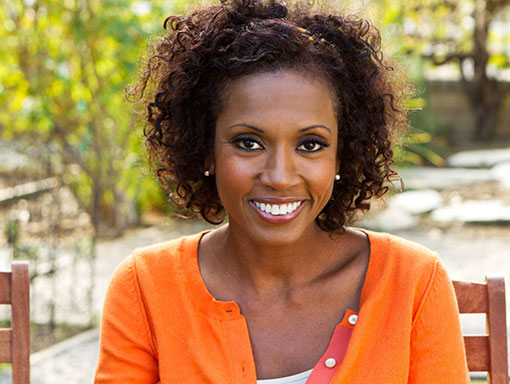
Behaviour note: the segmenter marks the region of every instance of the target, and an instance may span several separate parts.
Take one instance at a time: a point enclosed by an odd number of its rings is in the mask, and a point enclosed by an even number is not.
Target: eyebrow
[[[257,127],[247,124],[242,123],[238,123],[231,126],[229,128],[239,127],[240,126],[248,128],[261,133],[265,133],[263,132],[265,131]],[[331,129],[326,126],[321,124],[316,124],[318,125],[314,125],[306,127],[300,129],[299,132],[305,132],[312,129],[317,128],[322,128],[332,133]]]
[[[332,133],[331,129],[324,125],[320,124],[316,125],[314,125],[300,129],[299,131],[301,132],[305,132],[314,128],[322,128]]]
[[[256,131],[260,133],[264,133],[265,132],[261,129],[257,127],[247,124],[242,123],[238,123],[238,124],[231,125],[229,128],[241,127],[245,127]]]

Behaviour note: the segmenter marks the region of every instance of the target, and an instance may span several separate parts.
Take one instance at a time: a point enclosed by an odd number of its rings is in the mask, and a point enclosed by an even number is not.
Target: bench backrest
[[[508,367],[507,334],[506,319],[505,286],[503,277],[486,277],[486,283],[477,283],[461,281],[453,281],[460,313],[486,313],[486,335],[465,335],[464,340],[467,360],[469,371],[487,371],[489,382],[493,384],[509,384]]]
[[[29,299],[30,295],[29,291],[30,283],[27,262],[12,262],[12,272],[0,272],[0,304],[4,304],[11,305],[11,328],[0,329],[0,362],[12,363],[12,380],[13,384],[28,384],[30,380],[30,365],[29,361],[30,349],[30,318]]]

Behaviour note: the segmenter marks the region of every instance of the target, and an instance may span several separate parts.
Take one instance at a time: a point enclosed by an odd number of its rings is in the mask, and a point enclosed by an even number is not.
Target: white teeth
[[[263,211],[272,215],[285,215],[290,213],[297,209],[301,204],[303,202],[297,202],[279,205],[277,204],[269,204],[261,203],[253,201],[256,207]]]

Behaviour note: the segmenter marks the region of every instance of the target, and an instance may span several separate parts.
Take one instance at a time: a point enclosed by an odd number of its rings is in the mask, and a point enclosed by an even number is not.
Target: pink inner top
[[[327,349],[315,366],[311,374],[305,384],[322,384],[329,383],[342,361],[346,352],[350,339],[353,330],[357,320],[357,313],[348,309],[342,321],[336,327]]]

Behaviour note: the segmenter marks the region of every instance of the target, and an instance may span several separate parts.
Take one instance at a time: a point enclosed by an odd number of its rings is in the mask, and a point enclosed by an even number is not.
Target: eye
[[[248,137],[240,136],[242,137],[237,137],[232,140],[232,143],[237,147],[243,150],[249,151],[253,151],[263,149],[263,147],[261,143],[256,139],[252,137]]]
[[[306,152],[316,152],[321,150],[324,148],[329,146],[329,144],[322,140],[315,138],[311,138],[303,140],[297,148],[299,151]]]

